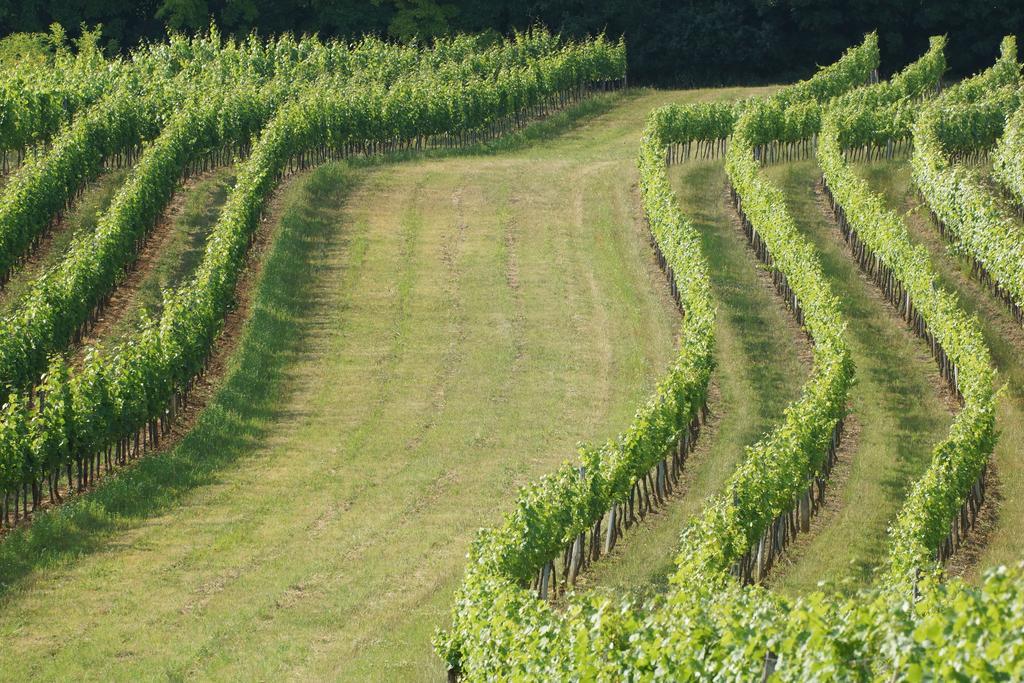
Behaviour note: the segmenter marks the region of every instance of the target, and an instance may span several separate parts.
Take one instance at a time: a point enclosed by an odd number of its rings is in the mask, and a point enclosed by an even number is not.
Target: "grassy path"
[[[543,143],[508,153],[442,158],[356,169],[336,163],[292,182],[279,203],[280,233],[257,291],[253,314],[220,392],[189,436],[171,452],[143,462],[0,545],[0,637],[9,656],[0,659],[0,678],[251,678],[438,679],[442,669],[428,642],[435,626],[444,624],[475,528],[501,519],[519,486],[572,456],[576,441],[603,439],[621,429],[673,356],[677,317],[652,258],[633,196],[634,157],[644,118],[653,106],[674,99],[736,96],[740,92],[641,93]]]
[[[951,421],[953,407],[927,349],[881,297],[874,285],[862,275],[815,190],[820,173],[813,161],[771,166],[766,172],[785,192],[789,209],[801,229],[816,248],[848,325],[847,336],[857,371],[857,382],[851,393],[851,409],[860,431],[832,488],[831,501],[814,533],[799,538],[793,549],[772,572],[769,584],[785,593],[796,594],[812,589],[822,580],[858,587],[870,582],[873,570],[883,561],[888,548],[885,531],[903,501],[910,485],[927,467],[933,446],[945,436]]]
[[[98,342],[114,343],[133,331],[144,312],[157,317],[163,302],[163,289],[175,287],[194,272],[202,258],[207,237],[218,217],[234,179],[234,168],[222,167],[191,179],[178,190],[157,226],[149,235],[129,274],[114,291],[101,318],[80,345],[81,349]]]
[[[59,262],[76,234],[92,232],[96,226],[99,215],[108,208],[129,173],[129,168],[106,171],[86,187],[82,195],[65,215],[63,221],[55,227],[27,262],[17,268],[12,277],[0,291],[0,315],[9,314],[16,306],[19,300],[42,274]]]
[[[670,168],[670,176],[683,212],[701,232],[703,250],[709,260],[714,298],[718,306],[715,355],[717,364],[714,380],[717,390],[711,405],[713,419],[687,464],[683,494],[627,535],[611,557],[599,563],[587,574],[585,584],[599,583],[620,590],[643,592],[664,589],[677,552],[679,535],[690,516],[699,512],[706,500],[720,490],[746,450],[781,419],[784,406],[796,397],[810,369],[807,341],[776,294],[769,278],[763,274],[727,201],[724,169],[720,161],[691,161]]]
[[[999,564],[1014,565],[1022,560],[1021,530],[1024,526],[1024,460],[1019,456],[1024,448],[1024,333],[1003,304],[971,277],[969,263],[951,254],[913,188],[909,165],[904,160],[862,165],[859,169],[875,191],[882,193],[894,209],[905,213],[911,238],[928,249],[943,286],[957,293],[964,308],[979,317],[983,334],[998,370],[997,383],[1006,386],[997,407],[997,428],[999,436],[994,455],[995,473],[995,494],[986,503],[987,513],[984,517],[980,536],[952,561],[950,570],[972,580],[977,578],[980,570]]]

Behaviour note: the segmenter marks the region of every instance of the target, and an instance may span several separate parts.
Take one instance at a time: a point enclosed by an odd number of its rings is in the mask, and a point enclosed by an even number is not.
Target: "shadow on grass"
[[[219,471],[257,449],[268,435],[274,420],[284,414],[282,379],[295,354],[301,352],[302,341],[317,303],[312,295],[316,277],[308,262],[311,251],[333,237],[337,224],[333,214],[342,207],[357,180],[353,171],[408,160],[491,155],[523,149],[553,139],[608,111],[636,92],[599,94],[576,106],[548,117],[501,139],[460,149],[404,152],[321,165],[286,190],[279,228],[267,255],[254,297],[250,318],[243,323],[241,342],[229,360],[224,379],[188,434],[169,452],[144,457],[129,468],[106,477],[96,489],[37,516],[30,526],[11,532],[0,544],[0,599],[9,595],[17,583],[35,570],[64,563],[104,549],[112,533],[167,510],[195,488],[217,482]]]
[[[743,408],[748,414],[743,442],[752,443],[769,431],[782,419],[784,406],[800,396],[800,391],[810,372],[810,367],[798,360],[801,340],[795,326],[780,325],[772,311],[777,310],[784,316],[791,315],[782,306],[770,284],[760,281],[755,272],[764,268],[728,216],[732,209],[725,206],[724,185],[725,179],[722,161],[694,161],[684,176],[688,185],[701,188],[698,194],[688,198],[683,191],[684,212],[693,222],[700,235],[703,253],[707,255],[714,299],[721,305],[720,315],[726,315],[743,354],[742,358],[721,360],[720,365],[725,362],[738,363],[750,384],[752,394]]]
[[[787,203],[802,232],[815,249],[832,290],[839,298],[857,371],[858,383],[850,395],[873,407],[890,420],[874,448],[885,448],[886,457],[885,472],[875,472],[875,480],[886,500],[894,503],[891,515],[897,514],[914,483],[928,469],[935,444],[944,439],[952,417],[940,400],[938,368],[929,360],[924,360],[928,345],[916,336],[891,305],[880,296],[878,288],[863,276],[827,209],[818,204],[814,189],[819,171],[812,162],[798,162],[776,173],[786,194]],[[891,543],[884,529],[877,529],[882,533],[866,552],[851,562],[846,584],[837,587],[849,592],[871,582],[885,563]],[[869,445],[868,431],[880,428],[870,421],[872,414],[859,415],[864,432],[857,452]],[[863,538],[843,539],[849,543],[863,542]],[[933,396],[935,400],[922,400],[925,393]],[[857,501],[855,489],[850,500]]]
[[[188,198],[181,217],[182,226],[187,235],[187,244],[180,258],[168,270],[168,283],[172,286],[176,286],[194,273],[204,256],[208,237],[220,216],[221,210],[226,202],[230,189],[236,181],[236,175],[233,167],[225,167],[217,170],[214,176],[202,182]]]
[[[304,324],[317,304],[311,294],[316,275],[308,266],[308,254],[338,229],[332,215],[340,208],[355,182],[345,163],[323,165],[286,190],[280,228],[269,251],[255,295],[250,319],[244,324],[242,340],[230,360],[224,381],[187,435],[168,452],[142,458],[132,466],[105,479],[95,490],[38,516],[30,526],[13,532],[0,544],[0,596],[9,593],[14,582],[38,568],[63,562],[102,549],[112,532],[167,509],[194,488],[216,482],[218,471],[256,449],[266,436],[281,408],[282,378],[291,357],[301,346]]]
[[[759,440],[779,423],[786,405],[797,397],[811,369],[799,359],[800,333],[795,325],[779,319],[790,315],[768,281],[756,273],[762,267],[734,222],[724,189],[725,175],[722,160],[696,160],[670,167],[669,173],[680,209],[697,230],[708,262],[713,298],[718,304],[715,356],[719,397],[710,403],[715,426],[698,438],[699,459],[687,464],[689,474],[683,495],[691,500],[704,500],[722,490],[701,482],[704,477],[714,480],[712,460],[728,463],[719,482],[731,475],[733,463],[738,463],[745,447]],[[678,534],[671,542],[671,552],[654,558],[640,570],[642,584],[623,578],[620,571],[610,584],[638,603],[668,594],[679,550]],[[669,525],[667,508],[655,512],[644,525]],[[680,534],[692,520],[688,519],[676,531]],[[699,515],[704,503],[699,503],[692,513]]]
[[[54,227],[49,236],[49,244],[44,238],[43,246],[31,249],[28,253],[38,258],[38,263],[30,268],[15,268],[12,272],[12,277],[0,291],[0,315],[10,315],[32,289],[39,275],[59,263],[76,236],[89,234],[95,231],[100,216],[107,210],[122,187],[129,173],[127,168],[105,171],[97,178],[86,184],[81,195],[72,201],[70,210],[65,214],[62,223]]]
[[[145,277],[135,295],[134,308],[131,315],[125,317],[112,328],[109,339],[119,340],[136,329],[140,322],[143,311],[153,318],[157,318],[163,313],[163,290],[178,287],[197,270],[204,256],[208,237],[215,226],[230,190],[236,179],[233,166],[225,166],[217,169],[212,176],[199,182],[185,194],[182,212],[172,223],[169,229],[174,233],[169,247],[158,255],[149,275]]]

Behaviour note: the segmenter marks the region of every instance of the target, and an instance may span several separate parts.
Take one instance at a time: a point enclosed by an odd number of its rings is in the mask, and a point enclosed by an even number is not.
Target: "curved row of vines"
[[[281,53],[280,70],[257,57],[278,54],[272,44],[242,60],[262,63],[246,78],[234,57],[211,57],[222,73],[212,94],[181,99],[95,231],[75,243],[66,260],[40,278],[23,304],[9,320],[2,341],[6,385],[12,390],[0,414],[0,489],[3,493],[3,520],[8,524],[43,503],[47,489],[51,500],[60,499],[60,479],[66,476],[69,489],[84,488],[100,473],[138,454],[166,433],[204,367],[234,296],[236,284],[269,195],[285,174],[325,159],[442,144],[449,146],[494,137],[525,123],[532,116],[578,101],[588,87],[622,81],[625,68],[624,46],[601,39],[568,43],[539,30],[487,48],[472,37],[442,41],[427,51],[369,41],[354,48],[316,45]],[[143,320],[138,330],[112,349],[87,349],[80,367],[72,367],[60,352],[113,285],[188,169],[209,152],[231,145],[243,145],[246,155],[224,209],[207,240],[204,256],[190,279],[166,295],[158,318]],[[66,136],[76,136],[80,116],[66,128]],[[43,160],[52,159],[61,147],[57,141]],[[351,68],[340,68],[338,53]],[[223,51],[235,56],[237,45]]]
[[[501,526],[482,531],[472,546],[465,577],[453,611],[454,625],[435,642],[453,672],[468,678],[561,679],[890,679],[897,677],[1017,678],[1024,675],[1024,572],[994,568],[977,588],[943,579],[942,564],[970,530],[983,496],[985,467],[995,442],[993,369],[976,321],[965,314],[955,297],[939,288],[926,251],[911,245],[901,220],[851,172],[849,156],[891,154],[914,139],[915,160],[922,155],[916,139],[941,106],[928,99],[945,70],[944,40],[935,38],[925,55],[887,83],[855,87],[876,79],[877,47],[874,35],[812,79],[763,100],[665,107],[652,113],[640,150],[641,197],[654,239],[684,312],[680,358],[624,436],[600,449],[584,449],[581,467],[568,466],[526,487]],[[597,592],[570,595],[556,606],[537,597],[545,566],[606,519],[609,530],[639,480],[681,446],[690,420],[706,397],[715,317],[697,234],[677,208],[667,180],[665,161],[723,153],[735,200],[757,254],[770,266],[776,285],[814,343],[814,368],[801,397],[787,408],[781,425],[752,448],[720,494],[685,528],[669,594],[642,605]],[[816,149],[834,209],[857,259],[930,347],[962,405],[947,439],[936,446],[930,468],[914,487],[890,531],[889,569],[876,586],[851,596],[821,592],[789,601],[756,585],[774,555],[799,530],[814,507],[814,491],[828,471],[854,376],[837,302],[825,281],[813,249],[798,233],[780,191],[762,176],[759,165]],[[1009,38],[995,67],[951,90],[968,101],[985,100],[990,110],[1006,106],[1019,73],[1014,43]],[[953,128],[942,129],[943,152],[967,153],[978,145],[975,127],[957,139]]]

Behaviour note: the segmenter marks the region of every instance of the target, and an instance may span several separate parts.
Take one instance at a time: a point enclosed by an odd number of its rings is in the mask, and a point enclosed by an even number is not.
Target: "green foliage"
[[[515,507],[499,527],[482,531],[472,546],[465,581],[456,599],[453,629],[435,640],[440,654],[471,678],[504,677],[516,678],[615,677],[657,671],[657,656],[677,656],[680,650],[655,645],[651,633],[633,606],[616,607],[603,598],[582,598],[571,603],[564,615],[558,615],[521,586],[575,537],[590,526],[666,453],[705,399],[712,366],[714,307],[699,235],[678,211],[664,166],[664,150],[680,131],[710,130],[699,125],[721,126],[721,108],[698,108],[701,121],[693,127],[674,109],[653,114],[642,140],[639,161],[642,201],[654,238],[671,274],[684,312],[679,358],[655,397],[640,409],[627,434],[600,449],[583,451],[583,475],[566,463],[558,472],[524,488]],[[675,595],[704,595],[730,583],[727,572],[777,514],[788,507],[819,466],[835,425],[845,412],[845,395],[853,375],[835,300],[808,245],[798,235],[776,189],[763,203],[750,202],[751,220],[768,234],[777,267],[786,275],[805,306],[808,327],[817,344],[815,371],[800,400],[787,409],[784,425],[750,451],[747,460],[727,483],[727,488],[685,532],[674,579]],[[828,97],[867,79],[877,62],[877,46],[871,37],[813,80],[794,86],[796,92]],[[760,183],[749,139],[736,136],[729,154],[730,174],[743,192]],[[698,671],[674,667],[662,675]],[[631,642],[644,649],[641,655],[631,651]],[[794,97],[784,91],[775,101]]]
[[[395,0],[395,13],[388,27],[388,34],[404,42],[415,40],[426,41],[432,38],[449,34],[451,30],[450,21],[457,13],[457,9],[453,4],[439,3],[434,0]]]
[[[911,125],[921,109],[917,101],[926,96],[929,88],[935,89],[946,69],[945,48],[945,37],[935,36],[930,39],[930,46],[925,55],[889,80],[869,87],[859,88],[841,97],[840,102],[829,108],[829,114],[840,136],[839,142],[843,148],[857,148],[867,145],[881,146],[889,142],[900,142],[910,139]]]
[[[878,42],[876,33],[870,33],[857,49],[849,51],[841,60],[820,70],[814,77],[790,86],[763,100],[748,99],[729,102],[668,105],[652,112],[650,123],[663,131],[666,143],[719,140],[731,137],[739,119],[752,106],[756,110],[746,127],[747,134],[753,136],[751,143],[757,146],[771,140],[794,140],[806,138],[818,125],[817,103],[839,94],[848,88],[851,83],[867,79],[878,63]]]
[[[157,18],[163,20],[168,28],[172,30],[185,32],[199,30],[209,22],[209,10],[206,0],[164,0],[156,13]]]
[[[523,68],[530,60],[562,50],[568,66],[560,73],[571,74],[576,53],[545,32],[537,31],[480,50],[474,36],[439,41],[433,50],[423,51],[387,45],[371,39],[351,48],[309,40],[296,44],[288,38],[269,45],[255,42],[242,46],[212,44],[189,50],[174,78],[147,88],[133,98],[119,91],[86,111],[56,139],[50,153],[29,162],[16,174],[0,199],[0,266],[11,267],[78,185],[99,172],[103,159],[156,135],[160,120],[168,121],[141,158],[94,232],[76,238],[62,262],[35,283],[14,314],[0,321],[0,385],[24,389],[38,378],[49,354],[65,347],[96,307],[122,278],[140,243],[157,220],[188,166],[221,149],[243,151],[279,105],[325,72],[371,88],[410,88],[430,77],[451,81],[476,78],[511,68]],[[542,85],[536,79],[520,81],[521,89],[508,92],[513,107],[524,107]],[[622,69],[621,59],[610,56],[595,68]],[[414,117],[391,122],[408,127],[418,125]],[[571,83],[564,80],[549,85],[564,91]],[[412,135],[412,129],[395,128],[393,134]],[[191,55],[202,61],[200,79]],[[488,100],[477,98],[476,107],[488,107]]]
[[[890,581],[905,586],[916,569],[930,568],[954,518],[991,455],[995,441],[994,369],[977,320],[966,315],[955,296],[940,288],[925,247],[912,245],[901,216],[885,207],[885,199],[869,191],[867,182],[856,175],[846,162],[843,147],[907,138],[911,125],[907,118],[886,116],[895,107],[903,107],[911,120],[923,106],[913,101],[934,85],[942,71],[941,41],[934,40],[928,54],[885,87],[875,86],[855,91],[834,101],[825,116],[819,138],[818,158],[826,183],[851,227],[874,254],[878,264],[889,269],[905,293],[908,309],[912,305],[956,370],[954,376],[964,401],[946,440],[936,446],[931,465],[923,477],[916,482],[890,531],[893,543],[890,555]],[[874,134],[864,134],[868,127],[884,122]],[[974,86],[965,83],[961,92]]]
[[[1024,6],[1011,0],[932,0],[925,5],[918,0],[809,1],[805,0],[708,0],[668,3],[663,0],[612,0],[596,3],[570,3],[547,0],[243,0],[137,0],[123,3],[56,0],[11,0],[0,4],[0,36],[15,32],[44,32],[52,21],[61,21],[72,30],[81,23],[104,25],[105,41],[129,49],[143,40],[162,40],[168,28],[202,30],[213,20],[229,34],[240,37],[255,32],[262,36],[314,34],[351,41],[367,35],[425,39],[452,33],[493,31],[503,35],[540,23],[571,38],[603,32],[625,38],[630,46],[630,74],[634,82],[685,85],[714,85],[757,82],[788,82],[807,75],[868,31],[878,30],[885,64],[909,63],[924,50],[926,35],[946,34],[957,48],[949,63],[956,77],[969,74],[991,61],[994,43],[1005,33],[1021,34],[1024,23]]]
[[[1001,292],[1018,307],[1024,305],[1024,240],[1018,225],[1002,209],[974,170],[953,162],[956,155],[992,148],[1003,132],[1007,117],[1020,106],[1021,67],[1017,61],[1016,41],[1009,35],[1001,45],[1001,56],[991,68],[950,88],[923,110],[913,126],[914,153],[912,159],[913,179],[935,217],[958,243],[958,248],[981,265],[996,282]],[[1017,182],[1010,147],[1014,141],[1013,130],[996,154],[996,175],[1011,187]]]
[[[995,143],[1008,112],[1018,104],[1019,70],[1012,40],[995,67],[922,107],[920,100],[946,69],[942,40],[889,83],[854,90],[879,64],[875,34],[815,76],[763,100],[664,108],[651,113],[638,158],[642,207],[684,313],[678,355],[654,395],[641,405],[625,432],[523,488],[501,525],[481,531],[473,544],[450,631],[437,636],[438,653],[470,679],[758,679],[769,653],[776,658],[774,680],[919,678],[923,676],[1018,679],[1024,672],[1024,570],[994,570],[977,589],[939,581],[931,561],[995,442],[993,372],[977,323],[941,288],[925,251],[911,245],[902,222],[845,164],[845,148],[915,138],[915,175],[934,209],[993,272],[1011,279],[1022,261],[973,180],[957,177],[949,156]],[[0,198],[0,255],[8,267],[85,178],[97,173],[105,157],[153,140],[93,234],[75,240],[65,261],[38,282],[16,314],[0,323],[0,377],[12,391],[0,412],[0,490],[10,495],[125,441],[166,414],[204,366],[220,331],[268,196],[290,167],[355,147],[479,130],[593,82],[623,77],[626,49],[602,39],[569,44],[540,31],[492,45],[471,36],[437,40],[430,51],[367,40],[353,47],[286,38],[271,43],[175,39],[110,64],[108,86],[120,97],[83,94],[77,105],[55,100],[24,129],[23,140],[53,139],[51,150],[27,161]],[[824,177],[851,225],[896,278],[955,367],[964,406],[894,523],[890,574],[880,586],[850,598],[819,592],[793,602],[732,580],[732,568],[818,475],[855,377],[840,310],[811,245],[799,233],[781,191],[763,175],[755,151],[771,141],[801,141],[816,135]],[[722,491],[684,531],[669,595],[642,606],[595,593],[570,596],[559,612],[525,588],[541,568],[589,528],[675,445],[706,401],[713,363],[715,309],[699,234],[678,210],[663,162],[668,144],[731,138],[725,166],[742,211],[814,343],[812,374],[778,426],[751,448]],[[192,278],[166,294],[161,312],[113,350],[90,349],[76,370],[56,355],[119,278],[137,243],[163,210],[187,166],[213,150],[252,147]],[[60,88],[79,87],[98,66],[88,39],[74,56],[62,49],[52,58],[85,80],[66,79]],[[1011,135],[998,170],[1010,187],[1016,180]],[[404,4],[410,15],[445,21],[432,2]],[[921,600],[913,602],[907,576],[922,568]],[[167,4],[168,12],[198,12],[206,3]],[[33,111],[31,100],[13,100],[12,111]],[[59,92],[43,84],[31,96]]]
[[[828,285],[813,247],[802,237],[786,207],[783,193],[763,176],[754,154],[755,147],[774,139],[796,140],[809,137],[818,123],[818,100],[834,96],[867,79],[877,64],[877,42],[872,35],[864,43],[810,80],[785,89],[763,102],[749,103],[737,120],[726,159],[726,171],[745,217],[770,254],[770,268],[779,272],[792,294],[791,305],[801,311],[804,328],[814,342],[812,373],[799,399],[786,408],[783,423],[764,439],[748,449],[746,458],[726,484],[726,490],[707,505],[701,516],[684,531],[673,583],[684,593],[711,575],[723,576],[759,540],[775,517],[793,508],[799,496],[821,470],[830,441],[846,411],[846,400],[854,369],[844,337],[844,325],[839,310],[839,303]]]
[[[87,319],[93,309],[124,274],[147,230],[155,223],[188,165],[223,147],[242,148],[289,90],[271,84],[260,90],[260,83],[274,77],[276,69],[263,66],[265,47],[240,56],[232,46],[209,51],[197,51],[200,64],[177,70],[170,79],[147,79],[144,84],[125,84],[84,112],[56,138],[48,153],[29,159],[0,194],[0,272],[7,272],[82,184],[99,173],[108,157],[135,149],[138,144],[161,134],[145,152],[94,231],[75,238],[63,260],[36,282],[12,315],[0,321],[0,383],[9,388],[26,387],[37,379],[49,353],[62,349]],[[301,82],[291,68],[280,70],[290,87],[297,87]],[[217,59],[232,63],[232,73],[216,67]],[[206,76],[200,80],[193,78],[197,65]],[[315,50],[310,57],[319,65],[321,58]],[[160,122],[170,118],[162,132]]]
[[[1008,190],[1018,204],[1024,204],[1024,108],[1019,108],[1008,118],[1002,135],[999,139],[993,154],[993,176],[1000,184]]]
[[[13,67],[26,65],[32,68],[43,68],[49,63],[53,56],[52,50],[48,35],[44,33],[15,33],[0,39],[0,70],[5,70]]]
[[[572,526],[581,496],[573,496],[568,475],[562,488],[551,484],[546,502],[536,487],[527,488],[532,517],[511,513],[500,528],[482,531],[471,550],[465,581],[456,599],[453,629],[435,639],[439,653],[468,679],[563,680],[760,680],[768,657],[775,662],[771,680],[1014,679],[1024,674],[1024,568],[991,570],[976,589],[956,580],[944,584],[929,569],[935,550],[993,447],[993,371],[976,321],[965,314],[954,297],[938,288],[926,252],[911,245],[902,224],[846,165],[841,139],[863,141],[864,108],[885,108],[922,97],[943,72],[942,41],[934,39],[931,51],[890,83],[850,92],[825,106],[789,95],[740,105],[733,126],[725,122],[733,112],[725,107],[666,108],[652,114],[640,151],[642,199],[659,247],[667,230],[684,236],[691,227],[674,209],[662,166],[665,144],[693,139],[716,139],[718,127],[730,127],[733,134],[725,164],[744,213],[770,252],[770,267],[784,275],[802,309],[806,328],[814,341],[814,369],[800,399],[788,407],[783,424],[750,451],[724,491],[684,533],[671,594],[640,605],[596,592],[569,596],[558,610],[522,587],[522,580],[547,560],[540,548],[556,551],[583,526]],[[958,367],[964,406],[926,475],[916,485],[893,528],[892,571],[883,584],[850,597],[817,592],[792,602],[728,578],[730,566],[777,513],[789,509],[820,461],[826,438],[845,409],[845,394],[853,375],[836,299],[830,293],[812,248],[797,231],[780,192],[762,177],[753,150],[776,135],[791,139],[820,132],[819,155],[826,178],[856,229],[900,280],[933,334]],[[886,123],[895,138],[908,136],[916,102],[905,117]],[[906,577],[909,567],[923,568],[918,602]],[[854,80],[831,90],[803,89],[824,98],[840,95]],[[531,548],[521,561],[493,561]]]
[[[10,422],[0,426],[0,460],[5,494],[58,472],[60,467],[124,441],[161,416],[203,368],[235,293],[235,286],[268,195],[293,162],[330,151],[341,152],[353,146],[486,129],[490,124],[560,98],[588,83],[618,79],[624,75],[624,46],[600,38],[584,43],[562,43],[539,31],[475,53],[467,40],[444,43],[444,55],[465,55],[450,65],[427,53],[422,64],[397,74],[394,82],[378,78],[340,78],[329,73],[295,93],[268,118],[269,109],[279,99],[269,92],[238,87],[191,103],[172,119],[103,218],[92,241],[82,242],[60,277],[42,282],[40,292],[61,303],[36,312],[44,336],[93,293],[95,281],[114,274],[133,238],[133,226],[146,225],[173,191],[185,161],[230,139],[244,139],[261,127],[222,213],[207,242],[205,254],[191,279],[166,295],[160,320],[144,321],[138,332],[108,354],[92,350],[79,370],[69,373],[58,358],[34,396],[47,392],[70,397],[71,418],[56,422],[46,411],[45,405],[13,393],[2,417]],[[392,67],[407,50],[374,43],[380,47],[370,69],[374,74]]]

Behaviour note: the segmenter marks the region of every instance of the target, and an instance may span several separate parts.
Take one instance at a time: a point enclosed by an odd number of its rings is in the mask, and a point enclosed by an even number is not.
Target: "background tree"
[[[214,21],[228,34],[243,35],[255,31],[264,36],[289,32],[355,39],[369,33],[401,40],[424,39],[459,31],[506,33],[538,23],[574,37],[605,31],[611,37],[625,36],[628,44],[631,76],[634,82],[681,85],[712,85],[736,82],[779,81],[808,76],[816,64],[830,62],[842,49],[859,41],[866,31],[879,30],[883,68],[894,69],[911,61],[927,47],[927,36],[946,33],[950,38],[950,65],[953,76],[971,73],[991,62],[1002,34],[1020,33],[1024,25],[1024,4],[1016,0],[679,0],[343,0],[140,0],[118,3],[93,0],[0,0],[0,36],[17,32],[42,33],[55,21],[67,27],[103,24],[103,46],[108,53],[132,47],[142,39],[159,39],[168,29],[201,30]]]

